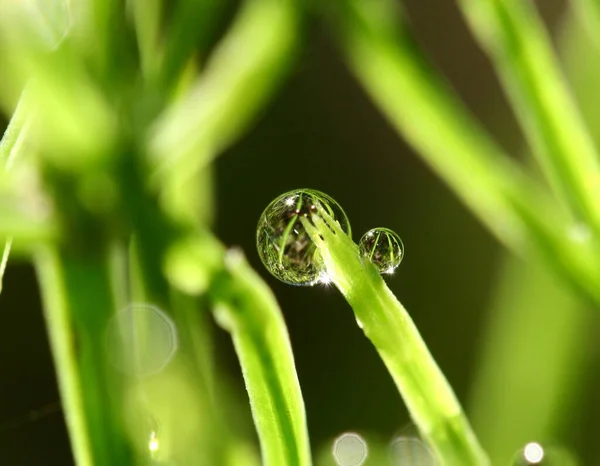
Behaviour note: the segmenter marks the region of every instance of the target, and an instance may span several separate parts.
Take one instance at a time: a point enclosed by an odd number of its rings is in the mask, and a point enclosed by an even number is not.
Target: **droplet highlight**
[[[359,435],[355,433],[344,433],[335,439],[332,451],[332,454],[338,466],[359,466],[363,465],[368,456],[368,449],[366,441]]]
[[[351,231],[349,220],[340,205],[332,198],[326,194],[319,191],[308,189],[299,189],[282,194],[269,204],[260,217],[257,228],[257,248],[259,256],[264,265],[271,274],[282,282],[293,285],[309,286],[319,282],[321,278],[326,276],[323,263],[319,251],[301,222],[302,217],[309,219],[322,208],[333,220],[337,221],[343,231],[350,235]]]
[[[110,320],[106,330],[106,349],[110,362],[120,371],[133,376],[145,376],[157,373],[163,370],[172,359],[178,348],[178,340],[176,327],[172,320],[167,314],[156,307],[148,304],[134,304],[115,314]]]
[[[404,246],[402,241],[398,234],[391,230],[386,228],[378,227],[370,230],[362,236],[359,242],[359,254],[370,261],[381,273],[392,274],[400,264],[404,257]]]

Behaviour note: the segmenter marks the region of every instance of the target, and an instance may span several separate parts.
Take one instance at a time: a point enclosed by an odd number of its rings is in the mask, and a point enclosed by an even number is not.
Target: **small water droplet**
[[[359,244],[359,254],[367,259],[376,266],[380,273],[392,274],[404,258],[404,246],[400,237],[390,229],[379,227],[370,230],[361,237]]]
[[[176,327],[171,318],[165,313],[154,306],[146,304],[134,304],[115,314],[111,319],[106,330],[106,348],[110,360],[115,367],[126,374],[137,376],[144,376],[156,373],[164,369],[171,360],[176,352],[178,344]]]
[[[355,433],[344,433],[335,439],[332,451],[333,456],[336,462],[340,466],[359,466],[363,465],[368,456],[368,449],[366,441],[359,435]]]
[[[257,247],[260,258],[267,269],[273,276],[287,284],[296,285],[312,285],[318,282],[324,271],[324,266],[319,252],[300,220],[301,216],[307,218],[318,211],[318,206],[322,207],[333,219],[337,221],[342,229],[349,235],[351,231],[349,220],[340,205],[329,196],[319,191],[308,189],[299,189],[282,194],[269,204],[259,219],[257,230]]]
[[[364,325],[360,319],[356,318],[356,322],[359,328],[362,329],[364,328]]]
[[[392,466],[401,466],[405,465],[418,466],[436,466],[437,462],[433,453],[427,445],[420,439],[416,437],[404,436],[397,436],[390,445],[390,457]]]

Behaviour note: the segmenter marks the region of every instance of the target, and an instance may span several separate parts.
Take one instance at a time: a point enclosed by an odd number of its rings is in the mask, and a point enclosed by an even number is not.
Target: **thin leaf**
[[[489,464],[489,460],[479,444],[452,389],[434,360],[407,311],[388,288],[375,267],[365,259],[361,259],[357,247],[337,223],[322,209],[311,217],[314,225],[306,218],[301,218],[302,223],[319,249],[329,276],[353,309],[358,323],[375,347],[391,375],[405,402],[411,416],[424,438],[433,449],[442,465],[483,466]]]

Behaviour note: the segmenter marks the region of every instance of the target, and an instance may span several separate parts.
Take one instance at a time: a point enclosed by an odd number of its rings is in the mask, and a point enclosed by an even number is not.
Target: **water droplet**
[[[259,219],[257,230],[257,247],[260,258],[267,269],[274,276],[285,283],[293,285],[312,285],[318,282],[324,271],[324,266],[318,249],[311,239],[300,220],[302,216],[310,219],[310,215],[317,212],[320,205],[340,226],[349,236],[351,232],[349,220],[340,205],[329,196],[319,191],[307,189],[300,189],[285,193],[270,203]]]
[[[390,446],[390,457],[392,466],[401,466],[405,465],[418,466],[436,466],[437,462],[433,453],[429,447],[423,441],[416,437],[400,436],[394,439]]]
[[[340,466],[361,466],[365,461],[368,456],[368,449],[366,441],[359,435],[355,433],[344,433],[335,439],[332,451],[333,456],[336,462]]]
[[[357,326],[361,329],[365,328],[364,327],[364,324],[362,322],[359,318],[356,318],[356,320]]]
[[[370,230],[361,237],[359,244],[359,254],[371,261],[381,273],[392,274],[404,258],[404,246],[400,237],[390,229],[378,227]]]
[[[154,306],[146,304],[134,304],[119,312],[111,318],[106,331],[106,346],[109,359],[117,369],[130,375],[144,376],[156,373],[164,369],[174,356],[178,346],[176,326],[168,315]]]

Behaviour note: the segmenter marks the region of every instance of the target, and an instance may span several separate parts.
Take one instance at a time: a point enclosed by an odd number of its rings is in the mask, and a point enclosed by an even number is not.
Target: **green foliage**
[[[0,1],[0,45],[3,79],[0,101],[8,113],[17,107],[0,145],[0,241],[5,244],[0,261],[0,287],[11,247],[33,258],[39,277],[50,339],[74,454],[78,465],[147,464],[150,460],[177,458],[185,464],[238,465],[258,462],[249,441],[232,429],[219,407],[228,400],[217,388],[225,384],[214,371],[209,320],[211,309],[218,323],[230,332],[239,358],[260,443],[263,464],[274,466],[308,466],[312,463],[303,402],[288,335],[275,297],[238,251],[227,251],[209,231],[212,211],[211,161],[245,132],[288,72],[300,42],[301,3],[290,0],[246,0],[216,48],[209,50],[222,6],[214,0],[142,1],[107,0],[35,2]],[[562,281],[554,302],[527,306],[527,291],[513,284],[499,307],[550,309],[564,298],[572,313],[553,312],[545,323],[554,338],[562,340],[558,358],[542,367],[545,382],[558,388],[535,406],[537,418],[514,435],[520,442],[527,432],[554,433],[559,395],[571,391],[566,373],[580,325],[581,299],[600,303],[600,267],[596,259],[600,248],[600,169],[596,145],[564,81],[548,37],[534,8],[525,0],[463,0],[459,3],[477,38],[492,60],[546,178],[544,183],[506,155],[464,107],[419,50],[401,10],[392,0],[338,0],[319,4],[316,11],[330,23],[353,72],[395,128],[501,242],[519,254],[537,261]],[[444,465],[483,465],[489,463],[453,393],[403,306],[390,292],[375,267],[359,255],[357,247],[324,210],[311,218],[300,218],[321,253],[329,276],[351,305],[362,328],[380,354],[420,430]],[[179,328],[180,352],[168,370],[148,381],[114,371],[104,353],[104,331],[114,314],[132,301],[150,302],[164,309]],[[490,415],[514,422],[529,396],[515,388],[521,365],[511,363],[519,352],[524,365],[540,360],[540,355],[518,347],[504,352],[507,335],[541,320],[541,314],[526,310],[502,316],[498,340],[490,340],[485,366],[505,366],[507,384],[517,398],[514,409],[499,413],[495,376],[482,369],[475,417]],[[491,446],[493,459],[502,456],[513,440],[495,428],[481,428],[486,446]],[[579,0],[578,7],[597,23],[597,9],[589,0]],[[157,419],[161,428],[150,427],[147,418]],[[539,348],[547,348],[552,341],[539,339]]]

